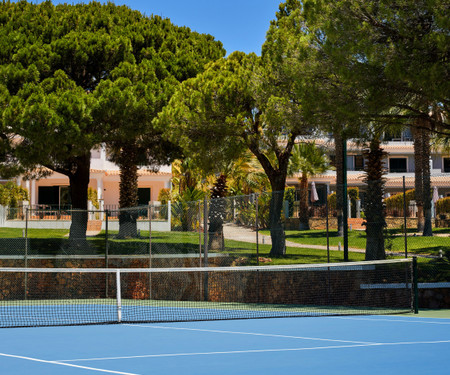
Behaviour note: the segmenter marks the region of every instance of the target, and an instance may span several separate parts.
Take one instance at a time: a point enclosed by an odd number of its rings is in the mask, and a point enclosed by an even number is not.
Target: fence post
[[[149,268],[152,268],[152,220],[153,210],[153,206],[149,205],[147,214],[149,219]]]
[[[327,193],[325,206],[326,214],[326,230],[327,248],[327,262],[330,263],[330,254],[329,237],[329,220],[328,213],[329,215],[328,202],[328,191]]]
[[[153,206],[149,204],[148,208],[148,212],[149,226],[149,268],[152,268],[152,224]],[[152,275],[149,271],[149,299],[153,298],[152,297]]]
[[[108,255],[109,251],[108,234],[108,225],[109,211],[105,209],[105,268],[109,268],[109,262]],[[105,276],[105,281],[106,283],[105,288],[106,298],[108,298],[109,290],[109,275],[106,271]]]
[[[198,225],[199,243],[199,267],[203,266],[202,265],[202,244],[201,225],[201,200],[199,200],[198,203]]]
[[[26,217],[25,224],[25,244],[24,263],[24,268],[28,268],[28,219],[28,215],[29,209],[27,208],[25,213]],[[26,271],[24,277],[25,277],[24,282],[25,293],[24,297],[25,301],[27,299],[28,279],[28,274]]]
[[[417,257],[414,256],[413,259],[413,303],[414,313],[418,315],[418,274]]]
[[[343,145],[342,149],[343,153],[343,184],[344,182],[343,191],[343,200],[342,205],[343,209],[343,231],[344,253],[344,261],[349,261],[348,252],[348,208],[347,175],[347,140],[343,138]]]
[[[122,308],[121,289],[121,280],[120,275],[121,277],[120,270],[117,270],[116,273],[116,294],[117,314],[117,322],[120,323],[122,322]]]
[[[168,223],[169,231],[171,231],[171,218],[172,214],[171,209],[171,201],[169,200],[167,204],[168,218]]]
[[[405,176],[403,176],[403,197],[404,223],[404,241],[405,247],[404,245],[405,251],[405,257],[406,259],[408,255],[407,246],[407,219],[406,196],[406,189]]]
[[[206,196],[204,199],[204,219],[203,217],[204,223],[204,267],[208,267],[208,202]],[[208,274],[206,271],[204,274],[204,300],[208,302]]]
[[[5,225],[6,221],[6,215],[7,207],[0,205],[0,227],[3,227]]]
[[[206,196],[204,199],[204,216],[203,220],[204,234],[204,267],[208,267],[208,202]]]
[[[255,193],[255,200],[256,198],[255,206],[256,216],[255,220],[256,238],[256,249],[257,261],[257,265],[259,265],[259,210],[258,199],[258,195],[259,194]]]

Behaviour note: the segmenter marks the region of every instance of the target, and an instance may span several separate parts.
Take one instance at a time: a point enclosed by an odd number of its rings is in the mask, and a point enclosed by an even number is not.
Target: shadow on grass
[[[438,255],[440,254],[440,250],[442,250],[442,254],[450,251],[450,246],[430,246],[428,247],[415,248],[409,249],[410,252],[418,254],[425,254]]]

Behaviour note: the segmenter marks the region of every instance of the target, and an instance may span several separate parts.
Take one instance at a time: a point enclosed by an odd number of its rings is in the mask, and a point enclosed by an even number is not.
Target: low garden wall
[[[326,218],[316,218],[314,217],[309,219],[310,229],[317,230],[326,230]],[[402,228],[404,225],[404,218],[386,217],[387,228],[389,229]],[[284,218],[285,230],[298,230],[300,225],[300,218]],[[329,230],[337,230],[337,217],[330,217],[328,224]],[[407,228],[417,228],[417,218],[407,218]],[[432,220],[432,224],[436,223],[436,227],[438,227],[437,222],[439,220]],[[348,220],[354,220],[353,218]]]

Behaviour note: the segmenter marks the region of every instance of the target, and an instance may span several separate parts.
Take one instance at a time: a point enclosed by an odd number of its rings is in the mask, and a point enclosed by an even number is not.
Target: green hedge
[[[352,215],[353,216],[354,216],[354,212],[356,209],[356,200],[359,200],[359,188],[355,187],[352,187],[347,189],[347,193],[351,203]],[[337,201],[337,197],[335,192],[329,195],[328,196],[328,201],[329,211],[335,211],[336,209]]]
[[[437,215],[439,215],[450,214],[450,197],[446,197],[446,198],[439,199],[436,203],[436,211]]]
[[[23,201],[28,201],[28,191],[22,187],[18,186],[13,182],[10,181],[3,185],[0,184],[0,205],[9,206],[14,208],[18,206],[18,202]]]
[[[403,193],[398,193],[389,197],[384,200],[386,207],[387,210],[389,211],[397,209],[403,209]],[[405,192],[406,200],[406,206],[409,207],[410,201],[415,200],[415,189],[410,189],[412,190],[408,190]]]

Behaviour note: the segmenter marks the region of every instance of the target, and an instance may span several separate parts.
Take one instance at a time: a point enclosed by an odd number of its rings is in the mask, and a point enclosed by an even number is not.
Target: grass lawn
[[[141,239],[117,239],[113,237],[118,233],[109,232],[108,241],[106,240],[104,231],[96,236],[88,237],[86,242],[78,249],[71,250],[68,246],[68,230],[28,229],[28,244],[29,254],[104,254],[106,242],[108,242],[109,254],[131,255],[136,254],[148,254],[149,244],[148,231],[141,231]],[[173,254],[198,253],[200,249],[199,243],[203,246],[203,239],[198,233],[174,232],[152,232],[151,242],[153,254]],[[328,261],[327,251],[323,249],[297,248],[288,246],[286,255],[278,258],[270,257],[270,245],[259,245],[259,264],[287,264],[310,263],[324,263]],[[432,237],[408,236],[408,252],[420,254],[439,254],[439,249],[450,252],[450,238],[437,236]],[[226,240],[224,252],[230,255],[235,264],[257,264],[256,244],[231,240]],[[22,236],[22,229],[10,228],[0,228],[0,253],[6,255],[20,255],[24,253],[25,242]],[[286,231],[286,239],[291,242],[307,245],[317,245],[326,246],[326,232],[321,230],[311,230],[309,231]],[[349,231],[349,247],[363,250],[365,246],[365,231]],[[391,250],[402,253],[404,249],[404,236],[391,229],[388,233],[392,244]],[[337,231],[331,231],[329,236],[330,246],[338,246],[339,243],[343,244],[343,238],[337,236]],[[343,251],[336,251],[330,250],[330,262],[338,262],[343,261]],[[364,253],[358,253],[349,251],[350,261],[359,261],[364,260]],[[438,234],[449,234],[450,230],[446,228],[433,230]],[[270,231],[262,231],[263,234],[269,235]],[[211,254],[219,251],[210,249]]]
[[[437,228],[432,231],[437,235],[432,237],[412,236],[412,230],[407,239],[408,252],[419,254],[424,254],[439,255],[439,250],[442,250],[443,252],[450,251],[450,237],[445,235],[450,235],[450,228]],[[326,231],[322,230],[310,230],[308,231],[286,231],[286,240],[301,244],[326,246],[327,242],[326,235]],[[391,247],[389,250],[402,253],[405,249],[404,236],[397,230],[387,230],[387,240],[386,245]],[[358,231],[349,231],[349,247],[364,250],[366,245],[366,236],[365,231]],[[337,230],[329,231],[329,240],[330,246],[338,247],[340,243],[343,247],[343,237],[337,235]],[[263,234],[269,235],[270,231],[262,231]]]
[[[198,233],[182,232],[152,232],[152,254],[176,254],[199,253],[199,240],[203,244],[203,237],[199,238]],[[67,249],[69,230],[28,229],[28,236],[29,254],[70,254],[75,253]],[[270,258],[271,245],[259,245],[260,264],[285,264],[308,263],[325,263],[328,259],[326,250],[288,247],[286,256],[278,258]],[[113,237],[118,233],[110,231],[108,241],[109,254],[148,254],[149,235],[148,231],[141,231],[141,239],[117,239]],[[256,244],[231,240],[226,240],[224,252],[237,261],[234,263],[257,265]],[[14,228],[0,228],[0,253],[7,255],[18,255],[23,254],[25,241],[22,237],[22,229]],[[103,231],[96,236],[88,237],[81,253],[96,254],[104,254],[106,243],[105,232]],[[343,251],[330,251],[330,262],[336,262],[343,261]],[[359,261],[364,259],[364,254],[350,253],[350,261]],[[210,253],[222,252],[210,249]]]
[[[27,234],[28,238],[63,238],[69,234],[69,230],[63,229],[28,229]],[[20,228],[0,228],[0,239],[9,238],[22,238],[24,233],[24,229]]]

